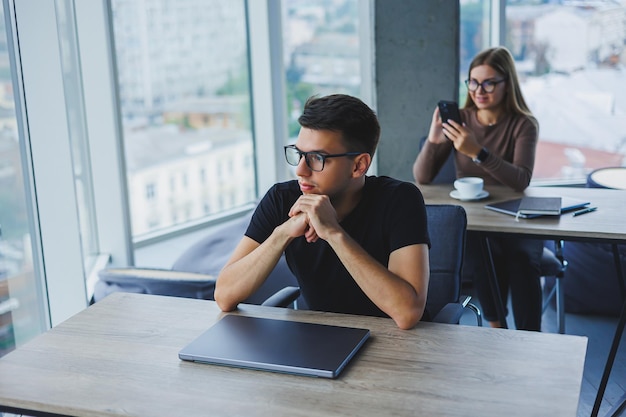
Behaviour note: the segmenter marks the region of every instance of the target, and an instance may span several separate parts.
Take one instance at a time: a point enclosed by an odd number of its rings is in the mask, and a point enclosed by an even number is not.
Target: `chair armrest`
[[[463,314],[465,308],[470,309],[476,315],[478,327],[482,326],[482,314],[479,308],[470,302],[472,297],[468,295],[461,295],[457,303],[448,303],[435,317],[432,321],[437,323],[458,324],[460,323],[460,319]]]
[[[295,301],[300,295],[300,287],[288,286],[283,288],[265,300],[262,304],[263,306],[282,307],[287,307]]]
[[[101,270],[98,274],[99,278],[94,293],[94,303],[113,292],[128,292],[207,299],[213,299],[216,279],[213,275],[154,268],[139,268],[130,267],[126,268],[108,268]]]
[[[448,303],[441,309],[437,315],[433,318],[432,322],[438,323],[455,324],[459,324],[461,316],[463,315],[464,308],[463,304],[459,303]]]
[[[466,308],[472,311],[476,317],[478,327],[482,327],[482,313],[480,309],[471,302],[471,296],[465,295],[461,295],[458,303],[449,303],[438,313],[432,321],[438,323],[455,324],[459,324],[465,308]]]
[[[194,284],[202,284],[211,283],[215,284],[216,279],[213,275],[156,268],[144,268],[128,267],[126,268],[107,268],[99,271],[98,275],[100,280],[112,283],[127,283],[133,281],[144,282],[142,281],[171,282]]]

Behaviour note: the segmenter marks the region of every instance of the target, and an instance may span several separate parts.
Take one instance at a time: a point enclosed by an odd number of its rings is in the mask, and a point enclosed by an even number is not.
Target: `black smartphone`
[[[460,124],[462,124],[459,108],[457,103],[453,101],[448,101],[442,100],[438,102],[439,110],[442,122],[446,122],[446,121],[451,119]]]

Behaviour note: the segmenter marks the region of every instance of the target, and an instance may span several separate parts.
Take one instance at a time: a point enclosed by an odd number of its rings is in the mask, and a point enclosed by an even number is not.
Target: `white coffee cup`
[[[475,198],[483,191],[484,181],[481,177],[465,177],[457,179],[454,183],[454,186],[457,191],[460,198],[465,199]]]

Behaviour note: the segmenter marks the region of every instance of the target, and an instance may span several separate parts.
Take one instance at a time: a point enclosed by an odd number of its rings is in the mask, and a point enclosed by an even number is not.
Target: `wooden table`
[[[547,239],[600,242],[612,244],[617,277],[624,299],[621,313],[600,384],[592,412],[592,416],[597,416],[619,346],[626,322],[626,283],[617,245],[626,243],[626,222],[624,218],[624,207],[626,207],[626,191],[609,189],[570,187],[531,187],[520,193],[503,186],[488,186],[484,188],[490,193],[488,198],[478,201],[460,201],[448,196],[453,189],[453,185],[443,185],[419,185],[427,204],[458,204],[465,208],[468,220],[468,229],[487,235],[496,235],[500,234]],[[590,206],[597,206],[599,210],[575,217],[571,214],[564,214],[560,216],[547,216],[531,219],[520,219],[486,209],[485,204],[521,197],[525,195],[532,196],[565,196],[592,202]],[[610,415],[617,411],[626,400],[626,394],[611,411]],[[502,316],[503,306],[497,296],[495,300]]]
[[[560,238],[564,240],[593,241],[608,243],[624,243],[626,239],[626,223],[624,212],[626,205],[626,191],[594,188],[566,187],[530,187],[524,193],[516,192],[505,186],[486,186],[485,189],[491,194],[486,199],[478,201],[460,201],[448,196],[453,186],[447,185],[419,185],[427,204],[457,204],[463,206],[467,213],[469,230],[492,233],[521,235],[546,239]],[[565,196],[590,201],[592,206],[598,206],[598,211],[574,217],[570,213],[559,216],[547,216],[531,219],[519,219],[486,209],[485,204],[527,196]]]
[[[0,411],[38,415],[105,416],[239,416],[384,416],[576,416],[587,342],[585,337],[445,324],[420,323],[412,330],[399,330],[390,319],[242,305],[236,314],[367,328],[371,330],[371,338],[336,380],[298,376],[186,362],[178,359],[177,352],[219,319],[223,315],[213,301],[135,294],[115,293],[0,359]]]

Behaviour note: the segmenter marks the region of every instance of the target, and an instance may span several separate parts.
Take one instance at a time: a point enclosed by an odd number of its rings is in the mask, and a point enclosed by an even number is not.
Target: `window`
[[[218,0],[207,2],[203,0],[168,0],[149,2],[137,2],[133,0],[112,0],[113,21],[118,73],[118,86],[123,124],[133,235],[136,239],[146,234],[181,226],[186,222],[197,221],[209,214],[214,215],[223,210],[230,210],[254,201],[255,196],[243,195],[239,198],[226,200],[218,205],[210,203],[218,199],[221,187],[237,188],[255,182],[254,165],[248,165],[246,170],[225,172],[222,161],[228,159],[246,162],[253,155],[246,24],[244,1]],[[159,178],[179,176],[186,201],[178,201],[170,184],[159,185],[160,179],[155,180],[151,187],[169,195],[147,194],[155,197],[158,206],[172,198],[179,203],[180,215],[173,215],[164,210],[151,209],[139,201],[145,196],[134,192],[133,184],[142,184],[155,175]],[[201,164],[208,166],[219,165],[221,185],[208,187],[199,181],[191,181],[186,174],[178,174]],[[209,207],[215,207],[218,211],[206,212]]]
[[[522,81],[522,89],[529,106],[539,121],[540,134],[534,179],[584,179],[591,170],[607,166],[618,166],[626,164],[626,104],[623,93],[626,89],[626,79],[623,67],[626,60],[624,49],[626,38],[626,5],[620,2],[606,1],[563,2],[541,4],[508,0],[506,10],[506,44],[514,55]]]
[[[77,206],[81,232],[81,242],[86,269],[90,268],[99,252],[93,192],[93,185],[91,171],[91,163],[89,157],[89,138],[87,130],[83,97],[82,79],[75,25],[75,20],[73,2],[69,0],[56,0],[56,5],[57,26],[61,37],[59,42],[65,99],[68,122],[68,130],[71,147],[73,169]]]
[[[506,0],[505,5],[505,24],[501,25],[493,11],[501,2],[497,0],[467,0],[461,2],[461,41],[460,62],[461,80],[465,79],[471,59],[477,52],[492,45],[503,44],[512,52],[520,76],[521,88],[528,105],[539,122],[539,138],[533,178],[533,182],[584,182],[588,173],[595,168],[626,165],[626,126],[624,92],[626,88],[626,78],[623,74],[626,57],[624,50],[626,39],[626,4],[607,0],[558,2],[541,2],[529,0]],[[503,30],[499,38],[492,36],[502,26]],[[460,98],[465,96],[464,86],[460,86]]]
[[[156,195],[156,185],[153,183],[148,183],[146,186],[146,200],[154,200]]]
[[[463,80],[465,80],[467,70],[474,56],[484,49],[490,47],[490,35],[491,21],[490,17],[491,9],[491,0],[467,0],[461,2],[460,37],[460,68],[461,74],[460,81],[463,89],[464,87]],[[462,90],[460,97],[465,97],[465,90]]]
[[[290,138],[295,138],[300,130],[297,121],[307,98],[314,94],[323,95],[334,93],[344,93],[363,98],[361,92],[359,17],[359,5],[357,0],[342,0],[330,2],[323,0],[283,0],[283,47],[286,84],[288,121],[289,125],[288,133]]]
[[[170,178],[170,191],[173,195],[175,193],[176,189],[176,179],[175,175],[172,175]]]
[[[11,46],[11,37],[6,35],[11,29],[5,27],[4,9],[0,7],[0,88],[2,92],[0,96],[0,357],[13,350],[16,346],[29,340],[45,329],[46,316],[39,279],[33,260],[32,231],[33,226],[28,203],[29,179],[25,177],[24,138],[19,132],[20,127],[16,118],[16,108],[14,95],[15,87],[14,80],[16,76],[11,65],[12,57],[9,53]]]

